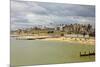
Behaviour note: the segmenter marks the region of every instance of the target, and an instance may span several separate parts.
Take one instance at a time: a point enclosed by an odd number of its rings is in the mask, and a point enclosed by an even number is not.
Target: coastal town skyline
[[[60,3],[62,4],[54,3],[38,2],[34,2],[33,0],[33,2],[15,1],[11,1],[11,30],[13,30],[21,28],[27,28],[34,27],[40,25],[44,26],[53,27],[54,25],[67,24],[76,24],[74,23],[83,24],[91,24],[93,27],[95,24],[95,6],[91,5],[80,5],[70,4],[66,4]]]

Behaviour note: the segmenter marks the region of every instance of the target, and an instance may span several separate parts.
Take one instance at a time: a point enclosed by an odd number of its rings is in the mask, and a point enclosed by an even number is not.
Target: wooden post
[[[81,53],[80,51],[80,55],[81,57]]]

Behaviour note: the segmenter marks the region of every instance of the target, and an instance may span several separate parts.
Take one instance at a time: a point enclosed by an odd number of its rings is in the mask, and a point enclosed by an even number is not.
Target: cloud
[[[39,2],[35,2],[29,1],[28,2],[22,1],[13,1],[15,0],[11,1],[11,29],[25,28],[30,27],[37,25],[49,25],[50,23],[57,24],[61,24],[61,23],[65,24],[80,23],[86,24],[87,23],[91,23],[93,26],[95,22],[95,6],[89,5],[82,5],[66,4],[50,3]]]

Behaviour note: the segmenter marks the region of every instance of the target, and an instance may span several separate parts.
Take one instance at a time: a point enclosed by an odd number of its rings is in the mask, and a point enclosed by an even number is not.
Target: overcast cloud
[[[93,25],[94,27],[95,19],[95,6],[91,5],[81,5],[67,4],[51,3],[39,2],[29,1],[31,2],[19,1],[11,1],[11,29],[15,29],[22,28],[32,27],[38,25],[49,25],[51,22],[53,25],[57,24],[61,24],[61,23],[65,24],[82,23],[84,24],[89,23]]]

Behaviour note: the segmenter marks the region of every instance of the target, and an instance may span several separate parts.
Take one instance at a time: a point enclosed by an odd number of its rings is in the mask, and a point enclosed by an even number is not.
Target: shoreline
[[[86,45],[95,45],[95,39],[91,38],[90,39],[80,38],[76,38],[72,37],[74,38],[68,37],[69,38],[61,37],[59,38],[52,38],[43,39],[41,40],[46,40],[50,41],[48,40],[54,41],[58,41],[67,42],[74,43],[78,43]]]
[[[95,38],[91,38],[77,37],[66,37],[62,36],[62,38],[60,35],[60,37],[46,36],[13,36],[18,40],[38,40],[36,39],[43,40],[47,41],[45,40],[50,41],[58,41],[67,42],[74,43],[78,43],[86,45],[95,45]],[[11,37],[12,37],[12,36],[11,35]]]

